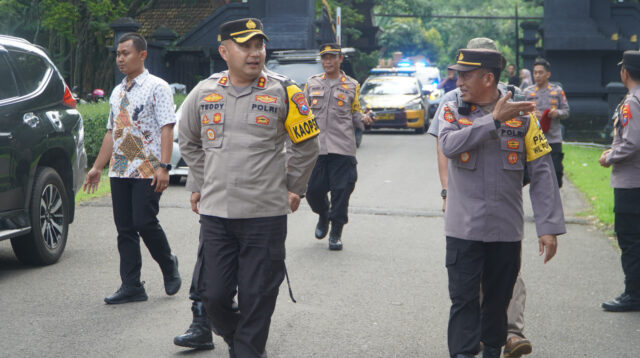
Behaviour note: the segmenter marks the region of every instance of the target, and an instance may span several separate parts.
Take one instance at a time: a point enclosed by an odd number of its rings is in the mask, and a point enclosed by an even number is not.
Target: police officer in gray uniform
[[[534,61],[533,72],[535,83],[536,84],[523,89],[526,101],[536,101],[536,115],[540,122],[545,136],[552,150],[551,155],[559,186],[562,187],[563,173],[563,157],[562,144],[563,138],[562,131],[561,120],[568,118],[570,109],[564,91],[559,85],[550,83],[549,79],[551,75],[550,68],[550,64],[546,59],[539,58]]]
[[[442,126],[439,139],[443,154],[449,158],[447,207],[445,212],[446,262],[449,278],[449,292],[452,303],[448,331],[450,356],[459,358],[471,357],[478,353],[482,340],[484,358],[499,357],[507,336],[507,309],[520,268],[521,244],[524,223],[522,203],[522,187],[525,163],[531,179],[530,189],[541,253],[545,253],[545,263],[555,255],[557,244],[556,236],[565,232],[562,204],[549,153],[550,149],[534,115],[535,104],[531,102],[510,102],[511,93],[502,96],[497,86],[500,74],[507,62],[498,51],[478,49],[461,49],[458,54],[456,65],[449,67],[458,71],[458,83],[463,101],[472,105],[468,114],[460,114],[457,102],[446,102],[439,119]],[[481,288],[483,298],[481,307],[479,295]]]
[[[319,151],[317,137],[319,130],[303,93],[298,86],[286,77],[264,70],[266,34],[259,19],[241,19],[221,25],[219,52],[230,70],[213,75],[196,86],[184,101],[179,128],[179,142],[182,155],[191,170],[186,187],[191,193],[192,210],[200,214],[201,227],[195,285],[204,304],[214,333],[221,336],[229,346],[231,357],[245,358],[266,357],[265,347],[280,285],[285,277],[285,242],[287,227],[287,214],[297,210]],[[286,137],[293,142],[288,152],[284,151]],[[237,292],[239,311],[234,308],[234,298]]]
[[[309,101],[321,132],[319,136],[320,153],[308,185],[307,200],[313,211],[320,216],[314,233],[317,239],[325,238],[331,224],[329,243],[329,250],[341,250],[343,246],[341,238],[343,226],[348,222],[348,205],[350,196],[354,189],[357,178],[356,143],[354,134],[355,128],[361,125],[363,121],[367,124],[371,124],[370,118],[363,114],[359,100],[360,86],[356,80],[346,75],[339,69],[343,59],[340,45],[336,43],[326,43],[319,48],[324,73],[311,76],[308,80],[304,91]],[[327,196],[328,191],[331,195],[330,202]]]
[[[512,297],[507,311],[508,325],[508,331],[507,342],[504,349],[504,358],[519,358],[523,355],[531,353],[533,348],[530,341],[524,334],[524,316],[526,297],[526,287],[521,275],[519,274],[515,284]],[[456,89],[445,94],[436,112],[427,132],[438,139],[440,123],[437,119],[442,111],[446,103],[453,101],[462,104],[463,109],[458,111],[466,112],[471,110],[470,106],[462,101],[460,89]],[[442,154],[439,143],[437,141],[437,154],[438,172],[442,187],[441,194],[443,201],[442,209],[444,213],[446,207],[448,159]],[[494,41],[488,38],[472,38],[467,44],[467,48],[472,49],[481,49],[498,50]],[[503,96],[510,88],[505,84],[499,81],[498,88]],[[512,86],[516,95],[522,94],[519,88]]]
[[[611,185],[614,189],[615,229],[619,246],[621,250],[621,263],[625,278],[625,290],[620,296],[601,305],[606,311],[635,311],[640,310],[640,51],[625,51],[621,63],[620,77],[629,92],[620,104],[615,114],[614,125],[615,132],[611,149],[604,151],[599,161],[603,167],[612,166]]]

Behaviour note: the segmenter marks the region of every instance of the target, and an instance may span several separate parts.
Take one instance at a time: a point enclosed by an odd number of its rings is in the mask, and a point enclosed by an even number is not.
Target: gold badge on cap
[[[324,51],[328,51],[332,49],[331,48],[330,46],[325,46]]]
[[[251,19],[247,21],[246,26],[247,29],[255,29],[256,27],[255,21],[254,23]]]
[[[462,52],[460,52],[458,60],[459,61],[463,60],[464,57]]]

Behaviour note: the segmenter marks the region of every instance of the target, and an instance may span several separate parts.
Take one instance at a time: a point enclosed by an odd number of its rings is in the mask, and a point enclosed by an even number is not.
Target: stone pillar
[[[520,24],[520,26],[523,30],[523,36],[521,41],[523,45],[523,50],[521,54],[523,61],[523,68],[531,70],[535,59],[538,55],[536,48],[536,44],[538,41],[536,34],[539,28],[539,23],[532,21],[525,21]]]
[[[122,35],[129,32],[135,32],[142,26],[135,22],[132,18],[128,17],[123,17],[115,20],[108,25],[114,32],[114,45],[112,49],[114,53],[117,51],[118,42]],[[114,86],[117,86],[122,80],[124,76],[119,70],[114,60],[115,71],[114,69],[115,79]]]

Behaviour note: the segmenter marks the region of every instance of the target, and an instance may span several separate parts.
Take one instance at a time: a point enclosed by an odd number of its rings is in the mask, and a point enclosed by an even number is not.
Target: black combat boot
[[[214,346],[212,338],[212,334],[209,323],[203,303],[199,301],[193,301],[192,304],[193,320],[187,331],[182,335],[174,337],[174,344],[178,346],[197,349],[214,349]]]
[[[318,239],[322,239],[327,235],[329,227],[329,222],[328,215],[326,214],[322,214],[318,216],[320,217],[319,218],[315,231],[315,237]]]
[[[329,249],[332,250],[342,250],[343,245],[341,239],[342,232],[343,226],[342,224],[332,223],[331,228],[329,240]]]

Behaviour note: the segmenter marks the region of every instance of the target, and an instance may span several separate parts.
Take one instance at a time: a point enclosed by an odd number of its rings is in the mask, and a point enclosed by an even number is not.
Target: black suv
[[[65,248],[69,225],[74,219],[75,194],[81,185],[86,171],[87,159],[84,147],[84,132],[83,121],[70,91],[60,74],[43,49],[19,38],[0,35],[0,240],[9,239],[16,255],[22,263],[37,265],[47,265],[57,261]]]

